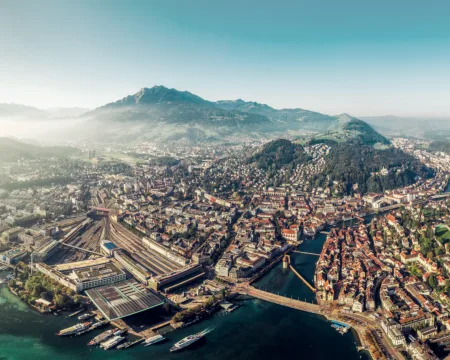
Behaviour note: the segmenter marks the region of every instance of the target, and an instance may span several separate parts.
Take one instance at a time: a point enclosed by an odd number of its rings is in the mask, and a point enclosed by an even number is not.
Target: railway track
[[[121,247],[125,249],[129,252],[137,255],[137,261],[147,268],[151,272],[159,275],[171,272],[180,268],[180,266],[172,262],[157,252],[142,245],[141,239],[119,225],[111,223],[111,239],[116,242]]]

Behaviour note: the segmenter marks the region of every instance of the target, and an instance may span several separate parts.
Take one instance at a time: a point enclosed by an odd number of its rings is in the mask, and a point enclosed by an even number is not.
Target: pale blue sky
[[[130,1],[0,0],[0,102],[14,102],[41,107],[60,106],[96,107],[136,92],[141,88],[162,85],[190,91],[210,100],[241,98],[266,103],[277,108],[298,107],[333,114],[345,112],[355,115],[450,115],[450,1],[383,0],[373,1],[298,0],[294,1],[212,1],[194,0]]]

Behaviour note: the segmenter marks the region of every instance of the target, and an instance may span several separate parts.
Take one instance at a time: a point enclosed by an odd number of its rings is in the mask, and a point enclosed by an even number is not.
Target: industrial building
[[[101,249],[107,256],[111,257],[113,256],[115,251],[119,249],[118,248],[113,242],[107,240],[103,240],[101,244]]]
[[[46,260],[52,256],[56,251],[58,248],[59,242],[55,240],[51,239],[45,243],[38,249],[32,253],[33,261],[36,262],[41,262]]]
[[[201,265],[192,265],[178,271],[167,274],[162,275],[151,278],[149,282],[149,286],[155,290],[164,290],[165,292],[169,292],[175,289],[197,280],[203,277],[206,273]]]
[[[35,264],[38,270],[51,277],[63,285],[77,292],[81,292],[93,288],[126,280],[126,273],[115,265],[110,259],[100,258],[101,259],[84,261],[59,265],[52,267],[42,263]]]
[[[148,285],[148,281],[153,275],[144,267],[133,260],[122,251],[114,251],[114,257],[127,271],[131,273],[134,277],[145,285]]]
[[[15,248],[7,251],[1,254],[0,255],[0,261],[12,265],[16,264],[23,258],[27,255],[27,253],[24,249],[20,248]]]
[[[153,250],[162,255],[171,261],[179,265],[184,266],[188,264],[190,260],[180,255],[175,253],[156,241],[149,238],[144,237],[142,241],[143,245],[147,247],[152,250]]]
[[[156,294],[137,282],[133,279],[114,284],[92,289],[86,291],[87,296],[91,299],[94,304],[109,321],[120,319],[132,315],[163,305],[164,301]]]

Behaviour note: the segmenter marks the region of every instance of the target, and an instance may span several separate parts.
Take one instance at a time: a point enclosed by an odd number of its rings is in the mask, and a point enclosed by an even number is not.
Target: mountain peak
[[[115,102],[107,104],[100,109],[104,109],[128,107],[138,105],[142,106],[160,104],[172,104],[170,105],[185,104],[208,105],[211,103],[187,91],[180,91],[176,89],[166,87],[161,85],[157,85],[150,88],[145,87],[140,89],[137,93],[125,97]]]

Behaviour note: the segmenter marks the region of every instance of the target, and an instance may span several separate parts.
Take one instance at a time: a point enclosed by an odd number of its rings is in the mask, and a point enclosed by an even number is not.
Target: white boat
[[[126,338],[122,336],[114,336],[114,337],[109,340],[108,340],[101,344],[101,346],[104,350],[108,350],[116,346]]]
[[[196,334],[191,335],[181,340],[174,345],[170,350],[170,352],[174,352],[179,351],[193,344],[202,338],[208,333],[213,330],[211,329],[206,329]]]
[[[161,335],[158,334],[158,335],[151,337],[145,340],[144,345],[145,346],[149,346],[155,344],[164,340],[165,340],[165,337]]]

